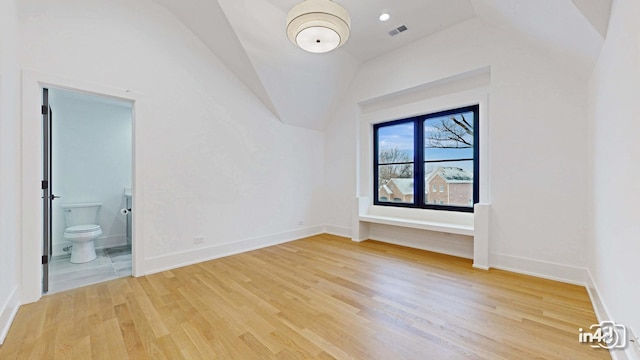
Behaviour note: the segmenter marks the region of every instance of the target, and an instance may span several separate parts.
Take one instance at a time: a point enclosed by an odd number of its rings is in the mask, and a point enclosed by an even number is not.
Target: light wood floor
[[[323,235],[140,278],[124,278],[43,297],[39,302],[21,307],[4,345],[0,346],[0,359],[308,359],[373,359],[609,359],[609,353],[578,343],[578,327],[587,328],[596,321],[588,296],[584,288],[496,270],[486,271],[473,269],[468,260],[370,241],[358,244],[336,236]]]

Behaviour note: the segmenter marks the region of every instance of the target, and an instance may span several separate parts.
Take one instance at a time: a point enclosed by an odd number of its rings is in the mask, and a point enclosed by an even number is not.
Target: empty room
[[[0,5],[0,359],[640,359],[640,217],[640,21],[640,1],[629,0],[1,0]]]

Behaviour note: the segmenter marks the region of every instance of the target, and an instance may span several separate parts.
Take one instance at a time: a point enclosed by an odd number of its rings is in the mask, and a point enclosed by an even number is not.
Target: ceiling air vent
[[[398,27],[397,28],[390,31],[389,30],[389,35],[391,36],[395,36],[407,30],[409,30],[408,29],[406,25],[402,25]]]

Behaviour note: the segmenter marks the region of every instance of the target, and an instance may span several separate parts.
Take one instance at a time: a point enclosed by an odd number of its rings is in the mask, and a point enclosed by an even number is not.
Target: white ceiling
[[[232,70],[277,117],[277,111],[273,105],[257,74],[232,28],[217,1],[209,0],[183,0],[179,1],[169,0],[154,0],[171,12],[186,26]]]
[[[609,21],[612,3],[612,0],[572,0],[575,5],[584,15],[594,27],[602,36],[603,38],[606,37]]]
[[[169,10],[208,46],[283,123],[322,131],[335,112],[362,63],[415,41],[477,16],[487,24],[520,34],[545,45],[573,55],[586,68],[596,60],[609,17],[601,14],[610,8],[610,0],[335,0],[349,11],[352,23],[350,39],[341,49],[325,54],[306,53],[289,42],[285,30],[287,12],[301,0],[154,0]],[[401,25],[406,25],[409,30],[391,38],[387,32]],[[389,22],[379,22],[378,17],[383,10],[392,14]]]
[[[350,13],[351,21],[351,37],[343,49],[362,62],[371,59],[446,28],[452,26],[469,19],[476,15],[470,0],[422,0],[418,1],[400,0],[335,0]],[[291,8],[301,1],[299,0],[267,0],[281,10],[285,17]],[[393,37],[388,32],[402,25],[406,25],[409,30]],[[382,22],[377,18],[384,10],[392,16],[387,22]],[[286,23],[286,18],[282,18],[282,23]]]
[[[271,99],[283,123],[319,130],[323,129],[336,108],[340,98],[347,90],[358,68],[358,61],[349,54],[340,50],[324,54],[314,54],[305,52],[290,43],[285,32],[287,14],[267,0],[218,0]]]

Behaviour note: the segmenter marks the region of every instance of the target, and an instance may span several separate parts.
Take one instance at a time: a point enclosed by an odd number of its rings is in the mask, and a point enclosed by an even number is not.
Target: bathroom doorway
[[[43,293],[53,293],[127,276],[132,276],[132,217],[130,212],[132,207],[132,143],[133,103],[128,101],[57,88],[44,88],[42,92],[43,144],[43,289]]]

